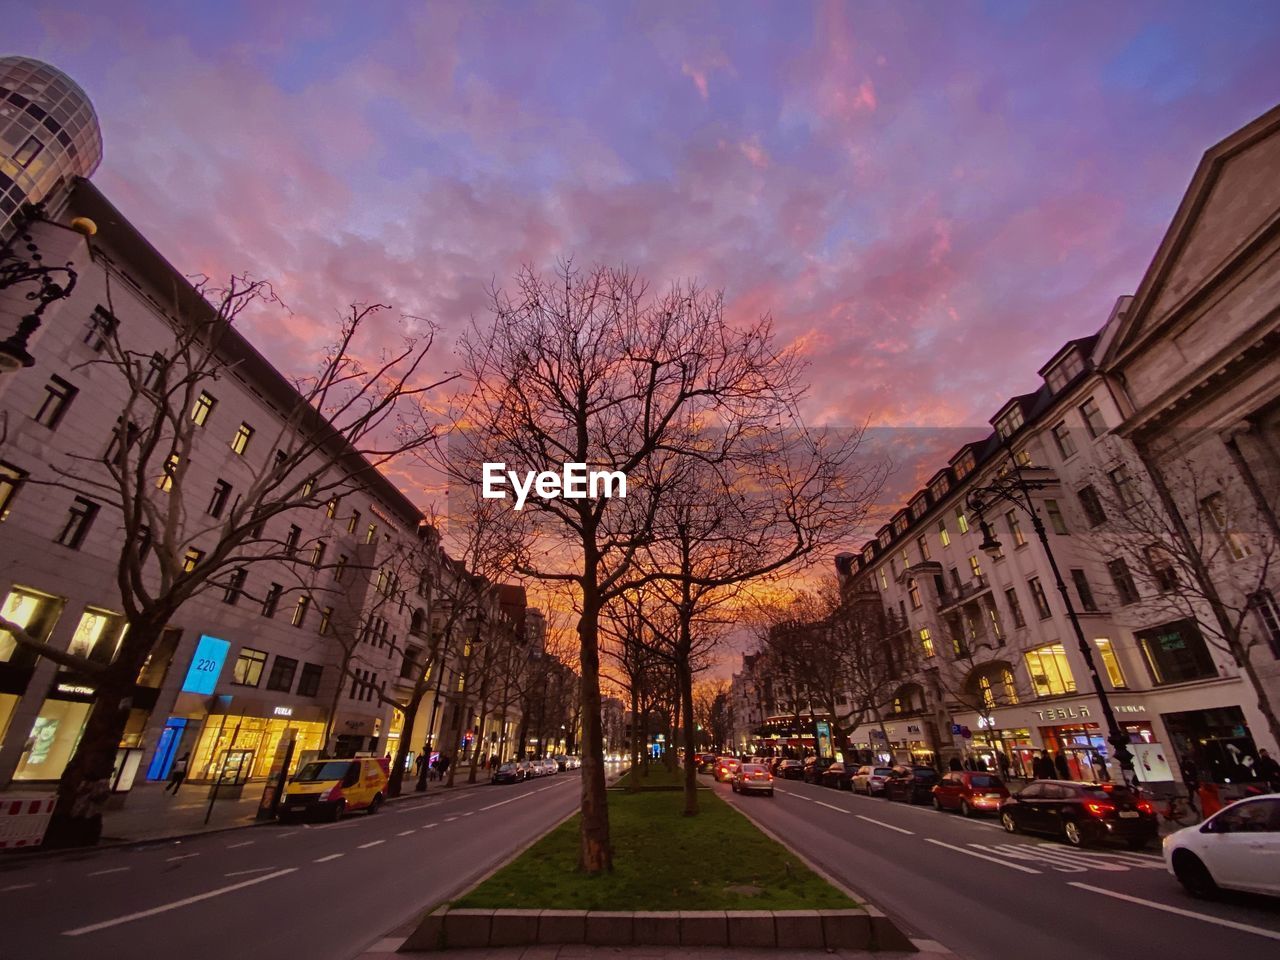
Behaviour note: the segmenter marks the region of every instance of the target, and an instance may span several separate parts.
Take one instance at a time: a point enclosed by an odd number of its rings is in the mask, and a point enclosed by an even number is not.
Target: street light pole
[[[21,317],[14,332],[0,342],[0,374],[32,366],[34,361],[27,348],[29,338],[40,326],[45,309],[53,303],[71,296],[78,274],[70,262],[60,266],[46,265],[28,226],[31,222],[43,219],[43,208],[38,205],[29,205],[22,211],[16,234],[0,247],[0,292],[24,285],[33,286],[24,295],[24,299],[33,304],[31,310]],[[88,238],[96,231],[96,225],[86,218],[76,218],[71,227]],[[16,248],[20,242],[23,248],[21,252]]]
[[[1133,785],[1136,780],[1128,736],[1120,727],[1097,668],[1091,647],[1087,641],[1078,616],[1050,545],[1046,530],[1032,499],[1032,492],[1046,487],[1043,481],[1028,481],[1014,458],[1010,455],[1010,472],[989,484],[970,491],[965,501],[978,515],[983,540],[980,549],[992,556],[999,554],[1002,548],[984,517],[984,509],[993,501],[1003,500],[1017,507],[1029,515],[1036,535],[1043,549],[1075,635],[1080,651],[1090,675],[1093,688],[1102,710],[1108,733],[1107,739],[1112,747],[1126,785]]]

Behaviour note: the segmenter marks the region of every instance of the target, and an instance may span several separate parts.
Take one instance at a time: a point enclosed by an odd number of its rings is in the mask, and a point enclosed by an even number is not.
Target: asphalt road
[[[1145,957],[1161,960],[1280,956],[1280,901],[1232,895],[1220,902],[1199,901],[1185,894],[1156,852],[1132,853],[1120,846],[1075,850],[1045,837],[1006,834],[994,819],[971,819],[921,806],[870,798],[796,781],[777,781],[775,797],[733,795],[727,783],[715,785],[725,798],[817,865],[896,918],[910,935],[936,940],[969,960],[1074,960]]]
[[[433,784],[425,799],[405,799],[385,806],[377,815],[353,814],[336,824],[253,827],[189,839],[0,864],[0,960],[81,960],[85,957],[138,957],[149,953],[188,960],[274,960],[293,956],[310,960],[349,960],[427,906],[441,901],[559,820],[578,805],[580,778],[574,771],[510,786],[483,786],[451,793]]]

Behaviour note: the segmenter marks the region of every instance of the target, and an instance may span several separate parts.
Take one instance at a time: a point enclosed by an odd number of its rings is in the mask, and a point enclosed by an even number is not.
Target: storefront
[[[966,744],[969,757],[987,770],[1006,776],[1031,778],[1031,763],[1036,751],[1028,728],[1012,727],[1001,729],[971,729],[971,738]],[[982,725],[982,718],[978,717],[978,724]],[[1007,763],[1001,760],[1002,756],[1007,758]]]
[[[1251,769],[1257,757],[1257,749],[1242,710],[1239,706],[1220,706],[1204,709],[1162,714],[1161,719],[1169,733],[1171,743],[1176,758],[1187,757],[1195,764],[1203,780],[1221,784],[1237,784],[1254,780]]]
[[[205,719],[192,746],[189,779],[196,781],[214,781],[229,762],[245,766],[251,779],[266,778],[283,740],[290,734],[294,739],[295,747],[290,773],[296,770],[299,763],[309,755],[314,756],[323,748],[325,726],[318,707],[295,708],[275,706],[267,717],[242,714],[214,714]]]

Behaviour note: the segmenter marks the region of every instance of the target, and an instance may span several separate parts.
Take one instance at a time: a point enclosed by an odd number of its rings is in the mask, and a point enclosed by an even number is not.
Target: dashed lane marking
[[[126,866],[124,867],[120,867],[105,869],[88,873],[87,876],[91,877],[127,871],[131,868]]]
[[[438,823],[433,822],[425,825],[420,829],[429,829],[438,826]]]
[[[227,877],[243,876],[275,870],[279,868],[273,866],[249,869],[230,872],[223,874]]]
[[[927,842],[979,859],[985,860],[1011,869],[1030,874],[1039,874],[1043,871],[1017,864],[1011,863],[1005,860],[1001,859],[931,838],[925,838]]]
[[[382,839],[379,839],[368,842],[364,844],[358,845],[358,849],[365,849],[382,844],[386,841]]]
[[[15,884],[0,889],[0,893],[20,890],[37,886],[37,884],[33,882],[29,883]]]
[[[854,815],[859,819],[902,834],[909,835],[914,835],[913,831],[859,814]]]
[[[446,823],[454,821],[458,819],[456,815],[451,817],[445,818],[444,822]]]
[[[344,853],[334,853],[314,860],[313,863],[324,863],[344,856]]]
[[[256,841],[250,840],[239,843],[228,845],[226,849],[234,849],[250,845]]]
[[[396,835],[401,837],[409,835],[414,832],[414,829],[409,829],[400,832]]]
[[[300,831],[294,830],[282,833],[275,835],[279,838],[284,838],[292,836],[298,833]]]
[[[180,861],[197,857],[201,854],[198,853],[190,853],[192,854],[181,855],[173,857],[167,858],[165,862],[173,862]]]
[[[61,932],[66,936],[78,936],[163,913],[254,885],[273,880],[291,873],[296,872],[297,868],[288,868],[223,887],[146,910],[129,914],[109,920]]]
[[[1144,899],[1079,882],[1069,882],[1070,886],[1146,907],[1181,916],[1280,941],[1280,931],[1271,930],[1192,911],[1157,902]]]

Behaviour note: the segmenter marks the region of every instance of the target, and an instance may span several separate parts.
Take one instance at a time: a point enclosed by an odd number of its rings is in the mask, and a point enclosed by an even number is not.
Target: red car
[[[991,773],[962,771],[954,771],[948,773],[933,789],[933,806],[939,810],[957,810],[967,817],[980,813],[997,813],[1002,801],[1009,796],[1009,791],[999,777]]]
[[[713,771],[714,778],[718,782],[724,782],[731,781],[741,767],[741,762],[734,757],[719,757]]]

